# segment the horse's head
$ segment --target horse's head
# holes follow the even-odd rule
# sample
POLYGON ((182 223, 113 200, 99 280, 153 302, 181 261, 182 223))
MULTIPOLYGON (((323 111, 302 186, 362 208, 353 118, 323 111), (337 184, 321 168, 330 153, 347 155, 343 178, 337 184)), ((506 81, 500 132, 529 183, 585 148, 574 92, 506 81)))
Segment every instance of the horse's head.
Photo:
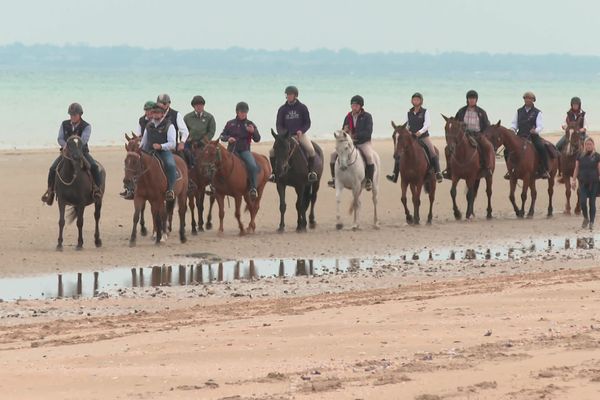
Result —
POLYGON ((503 139, 501 133, 500 133, 502 129, 507 129, 501 126, 501 121, 499 120, 496 124, 490 125, 482 134, 491 142, 493 146, 495 151, 497 151, 499 147, 504 144, 503 139))
POLYGON ((63 154, 68 158, 71 159, 81 166, 83 162, 83 146, 84 146, 83 142, 79 136, 73 135, 68 138, 63 154))
POLYGON ((567 144, 565 148, 566 154, 570 156, 577 154, 581 151, 583 147, 583 143, 582 136, 579 132, 579 121, 575 120, 568 123, 565 129, 565 135, 567 140, 567 144))
POLYGON ((451 148, 454 148, 458 143, 461 140, 465 137, 466 127, 465 123, 453 117, 447 117, 441 114, 445 121, 445 137, 447 145, 451 148))
POLYGON ((143 166, 140 152, 132 151, 128 151, 124 163, 124 177, 123 181, 124 187, 129 193, 133 193, 140 177, 143 173, 143 166))
POLYGON ((394 144, 395 142, 394 155, 395 157, 403 152, 406 147, 410 146, 411 134, 407 127, 408 123, 406 122, 401 125, 397 125, 391 120, 391 124, 394 130, 393 134, 394 144))
POLYGON ((298 146, 298 143, 292 139, 289 135, 275 133, 273 129, 271 129, 271 133, 275 140, 273 146, 274 155, 275 159, 274 172, 275 175, 281 177, 286 175, 290 168, 290 160, 294 152, 298 146))
POLYGON ((337 130, 333 133, 336 140, 336 150, 340 164, 341 169, 343 170, 347 169, 348 165, 352 160, 351 159, 355 150, 355 147, 351 137, 346 131, 342 130, 337 130))
POLYGON ((126 132, 124 136, 127 142, 126 141, 125 147, 126 151, 140 152, 141 150, 141 136, 137 136, 133 131, 131 138, 126 132))
POLYGON ((212 180, 222 162, 224 148, 220 145, 218 140, 207 142, 200 154, 201 164, 202 168, 205 172, 207 178, 212 180))

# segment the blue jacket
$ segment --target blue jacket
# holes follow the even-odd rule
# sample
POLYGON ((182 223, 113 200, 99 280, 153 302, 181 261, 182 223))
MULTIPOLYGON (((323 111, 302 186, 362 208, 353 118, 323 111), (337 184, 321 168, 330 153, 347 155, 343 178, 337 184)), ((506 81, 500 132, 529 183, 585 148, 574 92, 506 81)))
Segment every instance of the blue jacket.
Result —
POLYGON ((240 121, 237 117, 227 122, 220 136, 220 141, 227 142, 229 138, 235 138, 236 142, 233 144, 229 144, 228 150, 234 152, 239 153, 250 150, 250 145, 252 141, 259 142, 261 138, 257 126, 251 121, 246 119, 240 121), (248 125, 254 126, 254 133, 250 134, 247 130, 248 125))

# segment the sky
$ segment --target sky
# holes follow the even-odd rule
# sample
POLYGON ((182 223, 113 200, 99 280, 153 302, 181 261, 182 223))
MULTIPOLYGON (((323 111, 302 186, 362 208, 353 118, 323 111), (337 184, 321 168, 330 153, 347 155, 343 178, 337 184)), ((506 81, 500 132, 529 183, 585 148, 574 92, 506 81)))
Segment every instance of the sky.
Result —
POLYGON ((240 47, 272 50, 291 49, 310 50, 324 48, 335 50, 346 48, 361 52, 411 52, 436 53, 454 51, 473 53, 483 52, 498 53, 542 54, 552 53, 600 56, 599 30, 596 17, 600 14, 600 2, 593 0, 579 0, 575 3, 553 0, 418 0, 411 1, 355 0, 224 0, 207 2, 202 0, 51 0, 0 0, 0 46, 17 42, 25 44, 86 44, 94 46, 112 46, 125 45, 152 48, 169 47, 179 49, 240 47))

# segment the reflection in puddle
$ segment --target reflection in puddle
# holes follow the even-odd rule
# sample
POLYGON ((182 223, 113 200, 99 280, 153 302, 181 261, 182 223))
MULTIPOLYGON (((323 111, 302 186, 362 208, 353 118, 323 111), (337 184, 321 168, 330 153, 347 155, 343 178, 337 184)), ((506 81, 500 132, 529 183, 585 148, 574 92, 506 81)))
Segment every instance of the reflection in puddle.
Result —
MULTIPOLYGON (((150 287, 195 285, 238 280, 253 280, 268 277, 310 276, 369 270, 376 266, 406 264, 415 264, 420 265, 429 261, 478 260, 495 260, 499 261, 516 260, 526 256, 530 256, 570 249, 573 242, 577 249, 594 249, 595 237, 580 237, 573 240, 566 238, 540 239, 515 246, 497 246, 486 248, 464 248, 454 249, 448 248, 435 250, 425 249, 405 254, 366 259, 353 258, 345 259, 326 258, 320 259, 260 259, 239 261, 205 262, 189 265, 167 266, 156 266, 141 268, 117 268, 101 272, 48 275, 32 277, 0 279, 0 299, 6 300, 75 297, 91 297, 108 290, 131 287, 150 287)), ((190 254, 191 259, 196 255, 190 254)))

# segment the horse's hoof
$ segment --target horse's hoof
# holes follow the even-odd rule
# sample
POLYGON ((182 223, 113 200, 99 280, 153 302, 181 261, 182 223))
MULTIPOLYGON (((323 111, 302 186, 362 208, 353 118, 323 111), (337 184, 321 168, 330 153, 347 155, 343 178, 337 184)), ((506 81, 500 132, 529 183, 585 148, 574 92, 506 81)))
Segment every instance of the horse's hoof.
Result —
POLYGON ((459 212, 454 212, 454 216, 456 220, 461 220, 462 218, 462 214, 459 212))
POLYGON ((296 232, 299 233, 306 233, 307 231, 306 227, 300 226, 299 226, 296 228, 296 232))
POLYGON ((201 226, 200 225, 197 229, 199 233, 201 233, 205 231, 203 227, 201 226))
POLYGON ((141 228, 140 232, 141 236, 145 236, 143 237, 147 236, 148 233, 147 228, 143 227, 144 228, 141 228))
POLYGON ((56 251, 62 252, 63 250, 63 246, 60 244, 56 246, 56 251))
POLYGON ((336 225, 336 229, 339 230, 343 229, 343 224, 341 223, 337 223, 336 225))
POLYGON ((373 227, 375 230, 379 230, 380 228, 380 227, 379 223, 375 223, 373 227))
POLYGON ((136 247, 136 241, 134 240, 130 240, 129 243, 129 247, 131 248, 136 247))
POLYGON ((566 209, 563 211, 564 216, 565 215, 571 216, 569 215, 571 215, 571 211, 566 209))
POLYGON ((207 230, 211 230, 213 227, 212 222, 211 224, 210 222, 206 224, 206 228, 207 230))
POLYGON ((533 219, 533 214, 527 214, 527 217, 525 218, 529 219, 533 219))
POLYGON ((581 216, 581 211, 579 210, 575 210, 575 215, 579 216, 580 214, 581 216))
POLYGON ((180 238, 180 242, 183 244, 187 242, 187 238, 185 236, 181 236, 180 238))
POLYGON ((406 216, 406 222, 410 225, 414 224, 413 223, 413 217, 409 215, 410 216, 406 216))
POLYGON ((82 244, 78 244, 75 249, 76 251, 80 251, 83 250, 83 246, 82 244))
POLYGON ((317 225, 318 224, 314 221, 310 221, 312 222, 309 222, 309 229, 315 229, 317 225))
POLYGON ((276 232, 281 234, 282 233, 286 232, 285 231, 285 228, 282 226, 280 226, 277 230, 276 232))
POLYGON ((96 249, 97 248, 98 248, 102 247, 102 241, 101 239, 97 239, 95 242, 96 249))
POLYGON ((487 220, 492 220, 493 218, 492 214, 488 214, 486 217, 487 220))
POLYGON ((198 232, 196 229, 192 229, 191 232, 192 235, 195 236, 199 233, 198 232))
POLYGON ((429 226, 433 225, 432 224, 432 220, 428 220, 426 224, 429 226))
POLYGON ((360 230, 359 226, 353 226, 352 229, 352 231, 356 231, 355 232, 359 230, 360 230))

